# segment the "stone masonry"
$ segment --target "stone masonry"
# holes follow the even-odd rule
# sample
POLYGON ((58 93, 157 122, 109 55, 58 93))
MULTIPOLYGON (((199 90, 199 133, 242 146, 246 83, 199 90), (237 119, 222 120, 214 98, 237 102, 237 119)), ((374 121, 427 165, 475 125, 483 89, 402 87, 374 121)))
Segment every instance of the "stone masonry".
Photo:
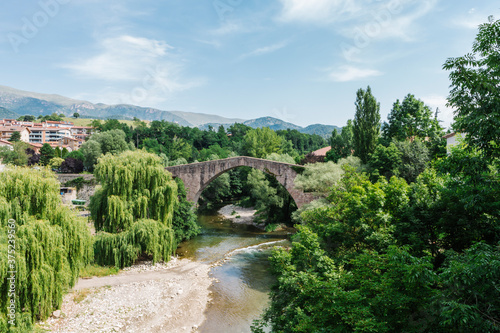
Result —
POLYGON ((246 166, 257 169, 274 176, 288 191, 295 202, 298 208, 305 204, 310 202, 315 199, 313 195, 309 193, 305 193, 295 188, 294 181, 299 172, 296 171, 304 168, 302 166, 291 164, 255 158, 242 156, 230 158, 182 165, 168 167, 165 169, 172 173, 173 178, 182 178, 187 190, 187 199, 196 204, 202 192, 212 181, 225 172, 237 167, 246 166))

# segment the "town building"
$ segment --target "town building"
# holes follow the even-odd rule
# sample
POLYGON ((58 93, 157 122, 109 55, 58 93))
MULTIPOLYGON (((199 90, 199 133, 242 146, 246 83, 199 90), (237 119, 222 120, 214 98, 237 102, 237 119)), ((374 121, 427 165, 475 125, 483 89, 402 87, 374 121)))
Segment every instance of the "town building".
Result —
POLYGON ((73 151, 78 149, 94 131, 94 128, 89 126, 75 126, 73 122, 59 121, 45 121, 40 123, 24 121, 18 121, 14 119, 0 119, 0 140, 8 141, 14 132, 19 132, 21 136, 20 140, 30 144, 31 148, 38 151, 41 146, 46 143, 50 144, 53 148, 57 147, 69 149, 67 151, 73 151))
POLYGON ((0 126, 0 139, 5 140, 9 140, 14 132, 19 132, 20 134, 20 141, 29 142, 30 130, 30 129, 31 128, 14 125, 9 125, 11 124, 4 126, 0 126))
POLYGON ((458 133, 454 132, 449 134, 448 134, 443 137, 444 138, 447 140, 447 144, 446 146, 448 155, 451 154, 451 149, 458 144, 460 144, 463 139, 464 139, 465 135, 464 133, 458 133))

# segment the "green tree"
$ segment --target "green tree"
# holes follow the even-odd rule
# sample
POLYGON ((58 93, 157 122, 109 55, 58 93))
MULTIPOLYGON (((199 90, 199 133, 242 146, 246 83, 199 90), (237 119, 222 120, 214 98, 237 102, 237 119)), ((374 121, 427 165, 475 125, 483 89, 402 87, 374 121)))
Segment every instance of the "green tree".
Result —
POLYGON ((450 252, 438 280, 444 292, 438 297, 439 303, 439 322, 442 329, 448 332, 499 332, 500 304, 500 290, 497 285, 500 280, 500 253, 499 248, 482 243, 477 243, 462 254, 450 252))
POLYGON ((80 116, 80 114, 76 112, 74 113, 73 114, 74 119, 75 118, 79 118, 80 116))
POLYGON ((51 159, 55 156, 54 149, 48 143, 44 143, 40 150, 40 164, 44 166, 48 165, 51 159))
POLYGON ((43 320, 50 316, 53 311, 61 306, 64 294, 74 285, 78 278, 80 269, 92 260, 92 237, 84 219, 79 218, 66 207, 62 205, 59 193, 60 184, 51 172, 45 169, 35 170, 24 168, 16 168, 0 172, 0 226, 5 231, 0 234, 0 289, 6 291, 10 289, 9 255, 15 256, 15 265, 16 277, 15 292, 16 328, 7 324, 10 299, 8 292, 0 293, 0 332, 32 332, 32 323, 38 320, 43 320), (15 254, 9 251, 12 237, 8 237, 8 230, 15 230, 16 249, 15 254))
POLYGON ((21 135, 19 131, 14 131, 16 132, 13 132, 9 139, 7 140, 11 142, 16 142, 21 140, 21 135))
POLYGON ((371 154, 368 163, 375 177, 384 176, 389 179, 394 175, 398 174, 398 168, 401 164, 401 156, 402 154, 394 143, 392 143, 387 147, 380 144, 376 147, 375 151, 371 154))
POLYGON ((356 110, 353 126, 354 155, 360 157, 363 163, 367 163, 369 156, 375 149, 380 132, 380 105, 372 94, 370 86, 368 86, 366 90, 360 89, 357 92, 357 96, 355 104, 356 110))
POLYGON ((230 173, 226 172, 221 175, 212 181, 202 193, 199 200, 201 208, 209 210, 219 206, 225 201, 231 198, 232 191, 231 190, 231 184, 230 173))
POLYGON ((409 94, 404 98, 402 104, 398 99, 394 104, 392 109, 388 116, 388 123, 384 123, 382 127, 383 135, 386 141, 390 141, 394 139, 398 141, 403 141, 409 139, 413 139, 416 137, 423 139, 427 137, 433 138, 442 131, 442 130, 437 119, 432 117, 431 109, 425 105, 423 101, 416 99, 414 95, 409 94))
POLYGON ((4 164, 11 164, 17 166, 23 166, 27 165, 28 161, 28 155, 26 152, 29 146, 23 142, 19 141, 12 144, 12 149, 9 147, 0 147, 0 157, 4 164))
POLYGON ((81 161, 84 161, 84 156, 81 150, 76 150, 68 153, 65 157, 67 157, 77 159, 81 161))
POLYGON ((249 156, 260 158, 264 158, 268 155, 274 153, 280 153, 283 139, 279 136, 272 129, 265 127, 263 128, 259 128, 253 129, 248 131, 244 137, 244 144, 245 150, 249 156))
POLYGON ((101 146, 100 143, 94 140, 89 140, 83 144, 79 150, 81 153, 83 158, 84 166, 89 170, 93 170, 95 164, 97 164, 98 159, 102 154, 101 146))
POLYGON ((61 152, 61 156, 62 158, 66 158, 68 156, 69 152, 67 148, 65 147, 64 146, 61 152))
POLYGON ((306 192, 311 192, 318 196, 327 197, 331 190, 332 186, 336 185, 344 173, 343 165, 348 165, 360 172, 366 169, 364 165, 363 165, 358 157, 350 156, 348 158, 342 159, 335 163, 331 161, 324 163, 319 163, 307 164, 304 171, 296 177, 294 181, 296 188, 306 192))
POLYGON ((59 157, 55 157, 50 160, 49 164, 52 169, 59 169, 64 161, 65 160, 59 157))
POLYGON ((325 161, 332 161, 335 163, 337 163, 339 159, 347 157, 351 155, 354 148, 353 143, 353 128, 352 121, 348 119, 348 122, 346 126, 342 128, 342 133, 338 134, 336 128, 332 133, 332 135, 329 141, 331 148, 327 153, 325 161))
POLYGON ((62 156, 62 152, 60 148, 59 147, 55 147, 54 150, 54 156, 57 157, 61 158, 62 156))
POLYGON ((36 120, 35 116, 29 115, 23 115, 25 116, 21 116, 16 120, 20 121, 31 122, 37 121, 36 120))
POLYGON ((416 140, 410 141, 407 140, 394 143, 399 150, 401 159, 397 169, 398 169, 398 175, 406 180, 408 183, 415 182, 417 178, 426 168, 431 159, 429 150, 426 144, 418 138, 414 139, 416 140))
POLYGON ((119 155, 105 155, 99 161, 94 173, 97 179, 102 185, 91 198, 89 207, 95 227, 98 232, 94 248, 96 261, 102 265, 113 265, 120 267, 131 265, 142 254, 151 256, 154 262, 161 260, 168 261, 176 248, 175 234, 172 228, 172 221, 177 203, 177 185, 169 173, 165 171, 158 156, 140 150, 123 152, 119 155))
POLYGON ((171 143, 171 146, 168 153, 170 159, 174 160, 182 158, 188 160, 191 158, 192 154, 192 147, 187 141, 182 138, 174 137, 171 143))
POLYGON ((500 158, 500 89, 500 59, 498 55, 500 44, 500 20, 495 20, 490 16, 489 22, 480 25, 478 33, 472 47, 472 52, 464 56, 455 58, 449 58, 442 67, 446 70, 451 71, 449 76, 452 88, 448 99, 449 105, 456 109, 454 128, 458 131, 467 133, 465 140, 470 146, 478 148, 489 158, 500 158))
POLYGON ((111 130, 100 133, 93 134, 88 141, 84 143, 80 149, 84 157, 84 164, 87 169, 92 170, 94 165, 96 164, 99 157, 108 153, 114 154, 118 154, 130 148, 125 139, 125 134, 122 130, 116 129, 115 130, 111 130))
POLYGON ((197 216, 193 207, 193 203, 187 201, 186 196, 187 195, 185 187, 182 180, 180 178, 176 178, 175 181, 177 185, 178 191, 178 204, 175 208, 172 223, 175 234, 176 243, 178 244, 184 240, 188 240, 192 238, 200 233, 201 229, 197 222, 197 216))

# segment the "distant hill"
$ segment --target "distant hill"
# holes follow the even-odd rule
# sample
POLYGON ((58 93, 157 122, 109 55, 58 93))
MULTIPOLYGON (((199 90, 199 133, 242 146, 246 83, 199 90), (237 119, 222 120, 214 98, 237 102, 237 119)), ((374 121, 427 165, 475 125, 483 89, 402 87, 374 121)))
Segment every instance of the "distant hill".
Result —
POLYGON ((226 118, 221 116, 201 113, 197 113, 180 111, 168 111, 177 116, 182 118, 192 124, 192 125, 197 127, 204 124, 212 124, 210 123, 219 124, 225 124, 242 123, 246 120, 237 118, 226 118))
POLYGON ((340 127, 332 125, 314 124, 306 127, 301 130, 301 132, 309 134, 316 134, 323 137, 323 138, 327 138, 330 137, 334 129, 336 129, 338 133, 340 133, 342 129, 340 127))
POLYGON ((19 118, 19 114, 18 114, 3 107, 0 107, 0 119, 15 119, 19 118))
POLYGON ((136 117, 144 121, 163 120, 185 126, 192 126, 206 129, 210 126, 217 129, 221 124, 226 128, 237 122, 255 128, 268 127, 274 130, 294 129, 304 133, 315 134, 328 138, 333 130, 340 127, 317 124, 303 127, 272 117, 265 117, 248 120, 236 118, 227 118, 216 115, 179 111, 165 111, 153 108, 141 107, 127 104, 109 105, 99 103, 95 104, 87 101, 73 99, 54 94, 43 94, 20 90, 0 85, 0 118, 17 118, 21 115, 49 115, 53 113, 62 114, 71 117, 76 111, 83 118, 107 119, 112 118, 117 119, 130 120, 136 117))
POLYGON ((176 123, 183 126, 193 126, 183 118, 166 111, 124 104, 116 105, 96 104, 86 101, 76 100, 58 95, 42 94, 24 91, 4 86, 0 86, 0 106, 4 107, 15 112, 19 115, 32 115, 36 116, 43 115, 49 115, 53 113, 62 113, 69 117, 76 112, 83 116, 99 118, 102 119, 118 117, 122 119, 132 119, 136 117, 143 120, 163 120, 176 123))
MULTIPOLYGON (((297 130, 302 133, 311 134, 316 134, 326 139, 330 137, 333 130, 336 129, 340 133, 341 129, 340 127, 329 125, 316 124, 305 127, 306 128, 287 122, 283 121, 279 119, 271 117, 264 117, 242 122, 245 125, 249 126, 253 128, 257 128, 268 127, 274 130, 284 130, 288 129, 297 130)), ((207 129, 211 126, 216 129, 222 124, 226 129, 232 124, 212 123, 208 123, 198 126, 202 131, 207 129)))
POLYGON ((294 129, 299 130, 303 128, 302 127, 288 122, 283 121, 279 119, 271 117, 262 117, 257 119, 249 120, 242 123, 253 128, 257 128, 268 127, 273 130, 279 130, 294 129))

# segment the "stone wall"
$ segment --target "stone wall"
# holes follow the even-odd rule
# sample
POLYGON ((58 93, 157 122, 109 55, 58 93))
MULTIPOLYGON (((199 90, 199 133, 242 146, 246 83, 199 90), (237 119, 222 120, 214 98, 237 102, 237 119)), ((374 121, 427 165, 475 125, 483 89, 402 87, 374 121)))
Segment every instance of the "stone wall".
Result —
POLYGON ((95 185, 83 184, 82 188, 81 189, 77 191, 77 199, 82 200, 86 200, 86 204, 88 204, 91 196, 94 194, 97 187, 101 185, 95 185))
POLYGON ((93 174, 57 174, 57 177, 60 183, 63 184, 71 180, 73 180, 77 178, 82 177, 87 181, 95 178, 93 174))

